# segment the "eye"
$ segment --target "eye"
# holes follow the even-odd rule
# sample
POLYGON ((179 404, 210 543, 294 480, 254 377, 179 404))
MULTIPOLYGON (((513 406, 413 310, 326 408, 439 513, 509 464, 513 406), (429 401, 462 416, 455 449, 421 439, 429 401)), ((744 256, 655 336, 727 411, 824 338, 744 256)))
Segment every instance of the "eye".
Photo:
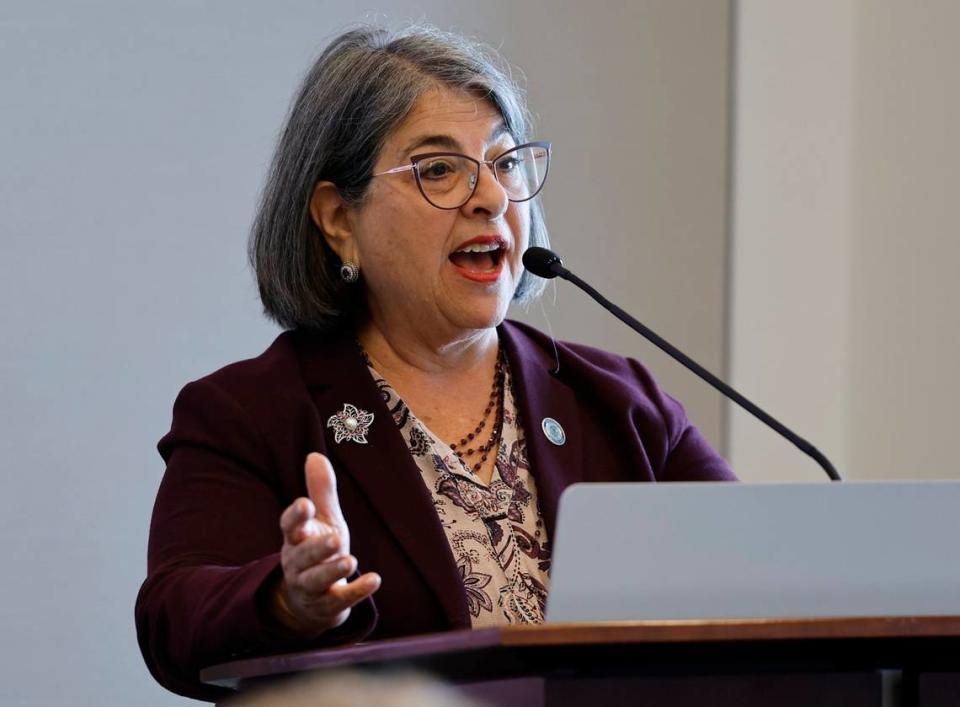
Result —
POLYGON ((496 162, 496 167, 499 172, 504 173, 509 173, 519 168, 521 160, 517 154, 513 154, 505 156, 496 162))
POLYGON ((422 179, 435 180, 440 180, 451 176, 457 172, 457 168, 456 161, 449 158, 441 157, 439 158, 430 158, 422 160, 418 163, 418 171, 422 179))

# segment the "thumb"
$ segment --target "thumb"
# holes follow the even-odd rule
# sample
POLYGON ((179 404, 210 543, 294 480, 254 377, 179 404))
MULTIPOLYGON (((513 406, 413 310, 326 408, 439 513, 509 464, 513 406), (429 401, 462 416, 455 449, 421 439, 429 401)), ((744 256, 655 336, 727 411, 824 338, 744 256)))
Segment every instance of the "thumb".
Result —
POLYGON ((327 457, 315 452, 308 454, 305 465, 305 475, 308 494, 315 506, 317 519, 335 528, 346 538, 347 527, 341 512, 336 486, 336 479, 332 465, 327 457))

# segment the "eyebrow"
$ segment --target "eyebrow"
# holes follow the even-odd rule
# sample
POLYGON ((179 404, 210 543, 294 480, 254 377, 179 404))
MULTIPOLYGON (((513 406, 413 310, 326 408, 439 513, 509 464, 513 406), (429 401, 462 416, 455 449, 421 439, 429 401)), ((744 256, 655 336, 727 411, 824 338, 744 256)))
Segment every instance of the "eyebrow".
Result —
MULTIPOLYGON (((411 155, 415 150, 428 145, 448 150, 462 152, 464 148, 460 142, 455 138, 446 134, 434 134, 417 137, 403 149, 402 153, 404 156, 411 155)), ((500 138, 504 133, 509 134, 509 130, 505 123, 500 122, 493 130, 488 138, 488 142, 492 142, 500 138)))

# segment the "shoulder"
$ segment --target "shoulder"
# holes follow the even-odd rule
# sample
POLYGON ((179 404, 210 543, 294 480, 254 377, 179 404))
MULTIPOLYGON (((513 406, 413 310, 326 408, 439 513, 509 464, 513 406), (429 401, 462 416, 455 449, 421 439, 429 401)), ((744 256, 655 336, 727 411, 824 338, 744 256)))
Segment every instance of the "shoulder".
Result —
MULTIPOLYGON (((648 369, 637 360, 582 344, 556 340, 532 327, 516 322, 504 322, 503 331, 517 356, 551 373, 540 378, 550 380, 549 386, 560 385, 573 391, 585 430, 595 420, 606 420, 601 429, 593 429, 603 448, 614 447, 622 451, 629 447, 627 440, 635 439, 644 452, 635 463, 638 469, 649 463, 653 477, 659 480, 728 480, 736 478, 728 466, 690 422, 681 404, 661 389, 648 369)), ((547 389, 545 385, 529 393, 536 396, 547 389)))
POLYGON ((601 363, 615 361, 625 362, 626 358, 592 346, 556 339, 548 334, 528 324, 514 320, 504 320, 502 327, 504 332, 516 347, 528 355, 540 354, 545 363, 555 364, 555 349, 565 357, 571 357, 588 361, 595 361, 601 363))
POLYGON ((502 326, 520 356, 535 358, 544 367, 552 371, 558 380, 576 386, 586 385, 600 386, 600 393, 609 388, 610 394, 652 397, 659 397, 663 394, 649 370, 638 360, 588 345, 556 339, 527 324, 507 319, 502 326))
POLYGON ((243 407, 257 407, 264 404, 275 406, 285 398, 302 396, 309 383, 309 372, 342 355, 343 335, 335 332, 330 334, 304 329, 285 331, 278 336, 267 349, 257 356, 229 364, 188 384, 185 389, 200 387, 227 395, 243 407))
POLYGON ((309 351, 309 358, 314 364, 322 365, 327 340, 315 332, 297 330, 281 333, 264 352, 255 357, 229 364, 207 375, 186 384, 178 395, 174 404, 171 430, 160 442, 160 451, 166 458, 175 446, 186 444, 201 444, 208 447, 220 446, 221 440, 233 440, 235 446, 243 446, 251 452, 262 448, 262 441, 287 435, 312 411, 303 363, 309 351))
POLYGON ((231 363, 196 380, 189 382, 184 390, 192 388, 202 388, 219 392, 230 397, 239 403, 251 404, 266 395, 278 385, 282 386, 294 384, 299 378, 298 333, 293 331, 285 331, 278 336, 265 351, 254 357, 231 363))
POLYGON ((587 345, 557 340, 530 326, 511 321, 505 323, 504 330, 517 356, 525 361, 520 365, 549 371, 549 375, 539 377, 539 381, 550 380, 549 384, 542 384, 529 394, 541 395, 554 386, 563 386, 571 391, 581 412, 592 417, 629 420, 633 429, 640 430, 648 441, 653 437, 663 438, 669 446, 673 446, 690 426, 682 405, 662 390, 648 369, 637 360, 587 345))

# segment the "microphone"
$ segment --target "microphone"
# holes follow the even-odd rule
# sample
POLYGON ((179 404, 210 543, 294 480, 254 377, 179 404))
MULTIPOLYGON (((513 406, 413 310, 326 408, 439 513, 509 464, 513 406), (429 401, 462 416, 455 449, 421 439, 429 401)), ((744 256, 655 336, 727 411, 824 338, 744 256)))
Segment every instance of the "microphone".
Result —
POLYGON ((522 262, 526 269, 535 275, 545 279, 552 279, 559 275, 565 276, 571 273, 563 267, 561 258, 552 251, 543 247, 532 246, 525 251, 522 257, 522 262))
POLYGON ((561 278, 569 281, 585 292, 602 306, 623 322, 741 407, 785 438, 818 463, 832 481, 841 481, 840 475, 828 459, 819 450, 669 343, 602 295, 590 285, 563 266, 560 257, 549 249, 534 246, 525 250, 522 261, 526 269, 533 274, 546 279, 561 278))

